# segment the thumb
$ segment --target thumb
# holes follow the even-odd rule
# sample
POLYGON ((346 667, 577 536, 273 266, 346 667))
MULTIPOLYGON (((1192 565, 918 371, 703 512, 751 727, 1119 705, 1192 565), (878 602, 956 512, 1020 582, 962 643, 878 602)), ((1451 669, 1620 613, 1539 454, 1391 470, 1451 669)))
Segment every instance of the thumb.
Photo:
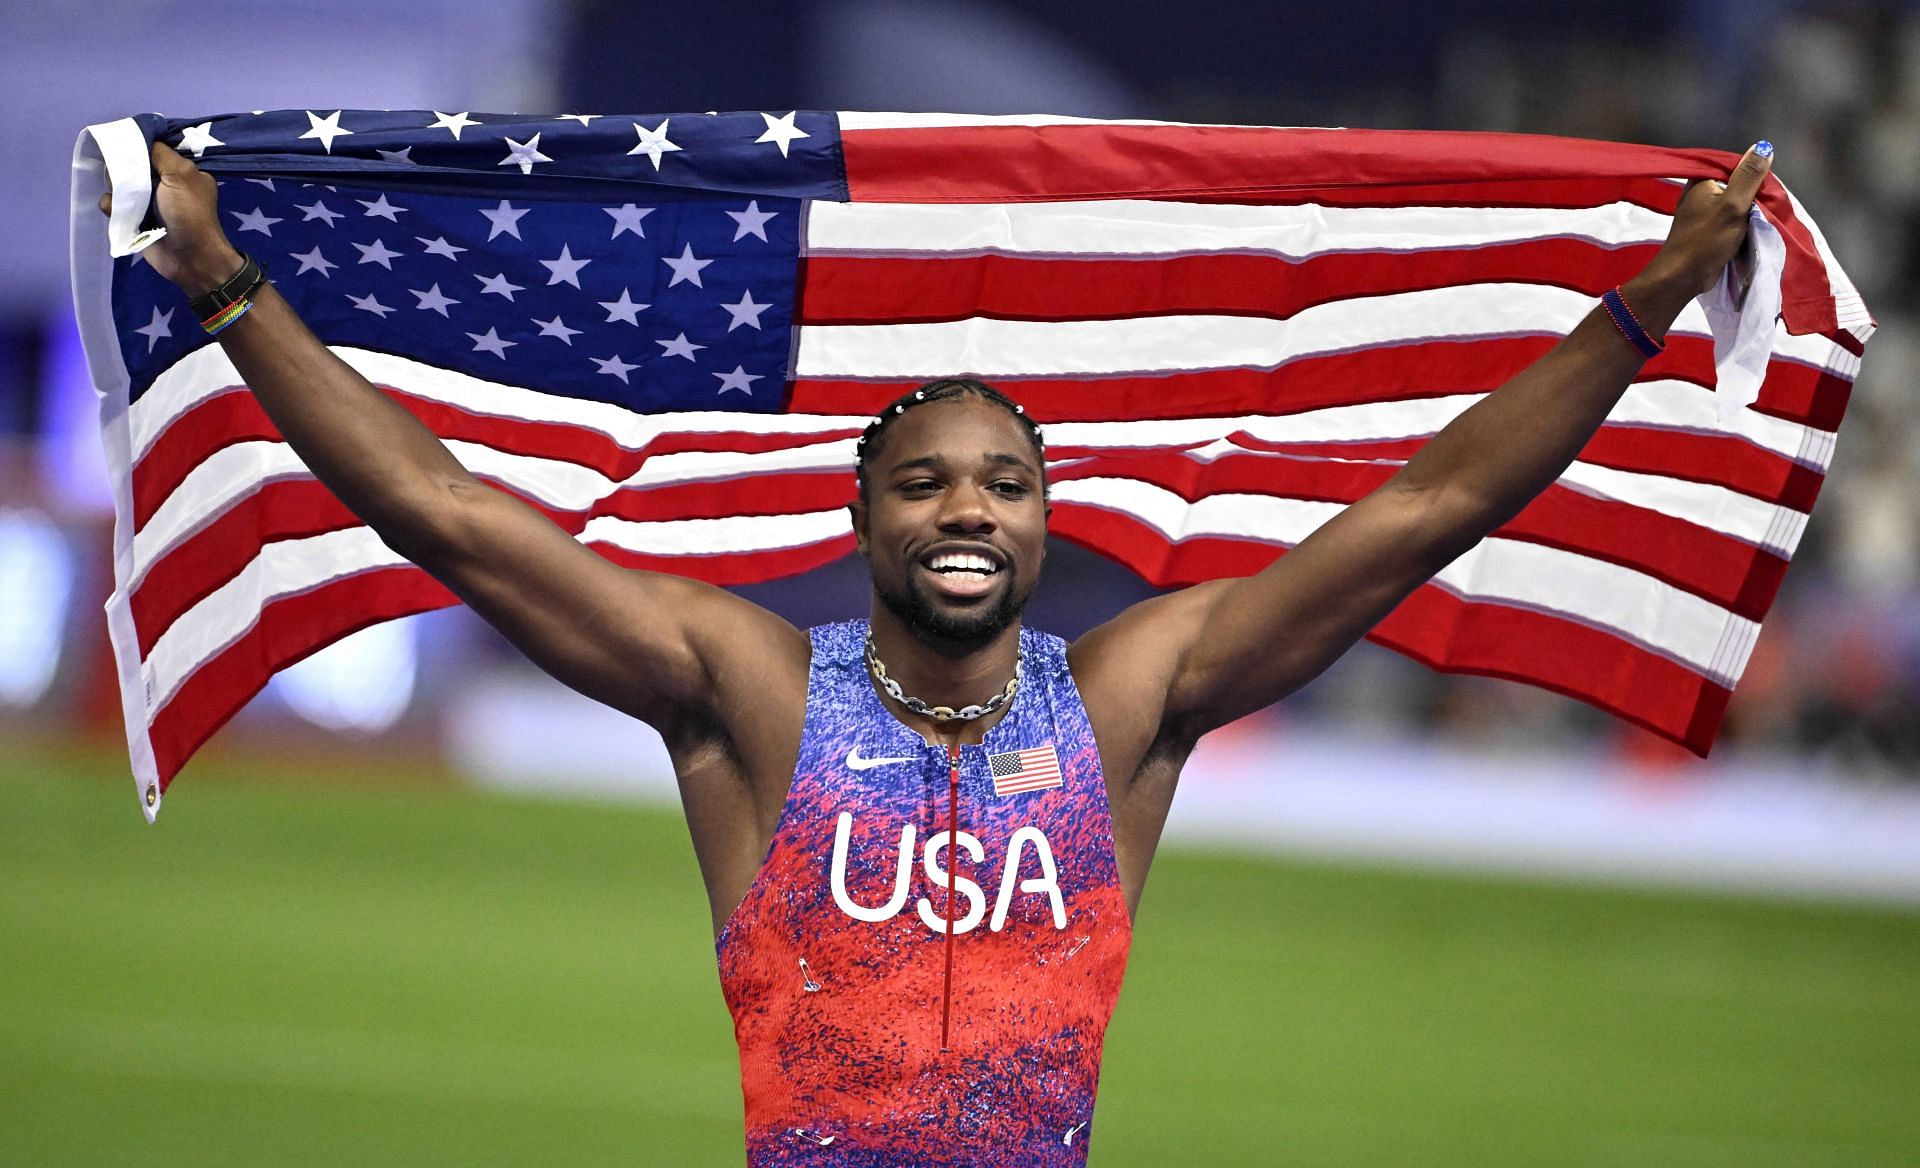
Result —
POLYGON ((1771 169, 1774 147, 1770 141, 1761 140, 1747 150, 1729 177, 1725 193, 1726 198, 1743 212, 1752 205, 1771 169))
POLYGON ((192 174, 198 169, 192 162, 162 141, 157 140, 152 144, 151 159, 156 175, 162 178, 170 176, 192 174))

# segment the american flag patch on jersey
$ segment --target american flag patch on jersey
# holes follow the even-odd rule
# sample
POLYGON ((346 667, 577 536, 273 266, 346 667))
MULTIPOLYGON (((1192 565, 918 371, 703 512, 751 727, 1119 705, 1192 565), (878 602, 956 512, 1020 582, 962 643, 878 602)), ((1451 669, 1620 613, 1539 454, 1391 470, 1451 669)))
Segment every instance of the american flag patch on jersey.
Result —
POLYGON ((1063 786, 1063 779, 1054 745, 1050 745, 1019 751, 988 755, 988 762, 996 796, 1003 796, 1063 786))

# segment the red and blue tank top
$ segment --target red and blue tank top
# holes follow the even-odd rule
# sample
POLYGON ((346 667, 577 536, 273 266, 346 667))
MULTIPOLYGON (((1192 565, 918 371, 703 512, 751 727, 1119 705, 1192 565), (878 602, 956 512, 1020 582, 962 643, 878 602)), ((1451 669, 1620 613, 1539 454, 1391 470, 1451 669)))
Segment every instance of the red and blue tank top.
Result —
POLYGON ((869 682, 863 656, 867 625, 857 621, 813 629, 807 710, 798 764, 764 864, 717 941, 720 978, 740 1049, 749 1165, 873 1168, 883 1165, 1048 1166, 1085 1164, 1104 1036, 1121 986, 1131 930, 1115 860, 1108 801, 1094 738, 1059 639, 1027 629, 1020 633, 1020 686, 1008 710, 978 746, 931 746, 886 709, 869 682))

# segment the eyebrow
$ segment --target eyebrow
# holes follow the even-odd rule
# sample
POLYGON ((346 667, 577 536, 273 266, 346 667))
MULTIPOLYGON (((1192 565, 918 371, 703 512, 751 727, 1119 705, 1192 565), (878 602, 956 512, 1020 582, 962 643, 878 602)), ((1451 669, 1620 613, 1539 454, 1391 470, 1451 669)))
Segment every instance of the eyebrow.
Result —
MULTIPOLYGON (((998 452, 985 455, 985 461, 991 464, 1010 466, 1033 473, 1036 469, 1031 461, 1011 453, 998 452)), ((925 455, 920 457, 901 461, 890 468, 890 473, 897 473, 903 470, 917 468, 936 468, 944 461, 940 455, 925 455)))

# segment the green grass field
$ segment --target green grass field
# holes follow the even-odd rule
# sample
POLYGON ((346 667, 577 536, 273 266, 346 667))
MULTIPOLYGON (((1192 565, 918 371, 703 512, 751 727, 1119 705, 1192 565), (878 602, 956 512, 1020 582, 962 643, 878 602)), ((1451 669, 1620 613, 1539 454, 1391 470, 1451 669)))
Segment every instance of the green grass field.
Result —
MULTIPOLYGON (((737 1164, 743 1158, 731 1028, 715 980, 705 911, 685 830, 670 813, 506 798, 281 763, 262 777, 233 762, 196 764, 154 829, 141 824, 121 758, 8 749, 0 765, 0 1165, 737 1164)), ((1920 916, 1895 912, 1554 886, 1174 853, 1153 874, 1108 1054, 1093 1145, 1095 1165, 1885 1165, 1920 1163, 1920 916)))

